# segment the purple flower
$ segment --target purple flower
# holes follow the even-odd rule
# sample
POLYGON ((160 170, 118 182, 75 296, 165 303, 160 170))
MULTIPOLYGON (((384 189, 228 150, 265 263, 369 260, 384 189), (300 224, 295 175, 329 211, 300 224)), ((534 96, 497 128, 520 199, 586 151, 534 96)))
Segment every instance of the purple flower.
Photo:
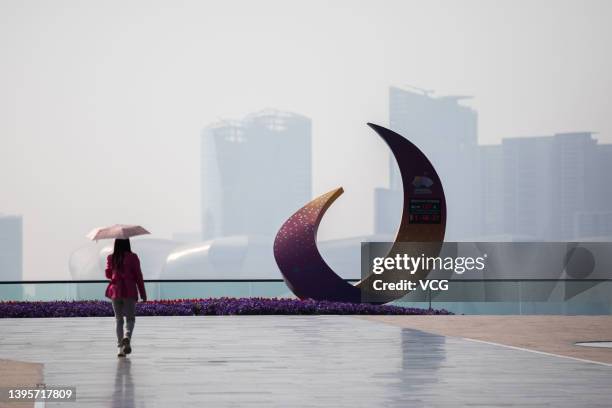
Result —
MULTIPOLYGON (((139 316, 178 316, 201 315, 322 315, 326 314, 349 315, 445 315, 453 313, 444 310, 411 308, 389 305, 358 304, 337 302, 280 298, 223 298, 161 300, 137 303, 135 313, 139 316)), ((0 302, 0 318, 37 317, 70 317, 113 316, 112 304, 108 301, 61 301, 39 302, 14 302, 0 302)))

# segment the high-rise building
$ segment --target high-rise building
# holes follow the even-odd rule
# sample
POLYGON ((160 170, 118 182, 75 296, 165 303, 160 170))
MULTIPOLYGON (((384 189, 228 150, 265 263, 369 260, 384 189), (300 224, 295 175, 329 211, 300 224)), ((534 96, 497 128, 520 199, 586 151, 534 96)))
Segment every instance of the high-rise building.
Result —
POLYGON ((501 145, 482 145, 479 147, 480 179, 480 184, 481 202, 479 207, 481 208, 480 227, 477 236, 484 237, 500 236, 504 234, 504 211, 503 154, 501 145))
POLYGON ((596 147, 595 159, 588 164, 589 175, 584 181, 587 192, 585 199, 585 210, 577 212, 574 218, 574 238, 579 239, 589 239, 608 240, 612 239, 612 183, 609 182, 609 175, 612 174, 612 144, 598 144, 596 147))
MULTIPOLYGON (((612 185, 605 177, 612 172, 612 145, 599 145, 590 132, 559 133, 554 135, 504 139, 500 145, 479 146, 477 142, 477 113, 469 107, 460 104, 461 96, 434 97, 432 91, 391 87, 389 95, 390 127, 407 138, 424 152, 436 169, 442 181, 447 201, 447 240, 491 238, 497 236, 520 240, 566 240, 583 237, 601 237, 612 236, 609 218, 612 211, 612 185)), ((397 227, 401 196, 401 179, 396 165, 390 157, 390 188, 378 188, 375 192, 375 233, 380 234, 392 234, 397 227)))
POLYGON ((600 188, 604 185, 602 161, 598 159, 598 149, 597 142, 588 131, 578 133, 564 133, 547 136, 515 138, 504 139, 502 143, 503 156, 504 212, 504 220, 505 232, 511 235, 527 236, 545 240, 564 240, 574 238, 576 214, 601 209, 601 203, 597 199, 601 194, 600 188))
POLYGON ((288 217, 311 199, 311 119, 300 115, 272 110, 263 110, 238 121, 222 121, 209 126, 203 130, 201 137, 201 165, 202 239, 236 235, 258 235, 273 236, 288 217))
MULTIPOLYGON (((479 203, 480 205, 477 123, 477 111, 467 106, 461 105, 459 101, 470 97, 462 96, 432 96, 429 91, 420 92, 391 86, 389 96, 390 128, 404 136, 422 150, 434 166, 443 184, 447 203, 447 239, 460 239, 473 236, 478 232, 480 225, 479 203)), ((390 162, 390 189, 401 189, 401 180, 397 166, 390 162)), ((380 204, 379 209, 383 211, 384 206, 380 204)))
POLYGON ((502 140, 503 187, 504 232, 512 236, 517 236, 541 239, 550 234, 552 195, 552 163, 551 136, 535 136, 537 137, 507 138, 502 140))
POLYGON ((22 216, 0 214, 0 280, 7 281, 20 281, 23 277, 23 260, 22 240, 23 233, 22 220, 22 216))
POLYGON ((553 216, 551 228, 553 239, 561 239, 568 240, 574 238, 575 223, 574 218, 578 212, 593 211, 597 204, 593 198, 600 192, 596 191, 608 181, 603 176, 597 158, 598 145, 591 132, 556 133, 553 138, 552 182, 553 188, 553 201, 552 212, 553 216))
POLYGON ((593 196, 588 199, 592 201, 592 206, 595 211, 602 211, 607 212, 612 211, 612 184, 609 179, 612 172, 612 144, 597 144, 596 161, 596 168, 594 177, 590 178, 589 182, 596 184, 593 188, 594 192, 593 196))
POLYGON ((574 231, 573 238, 578 239, 587 239, 608 240, 612 239, 612 211, 593 211, 589 212, 576 212, 574 219, 574 231))

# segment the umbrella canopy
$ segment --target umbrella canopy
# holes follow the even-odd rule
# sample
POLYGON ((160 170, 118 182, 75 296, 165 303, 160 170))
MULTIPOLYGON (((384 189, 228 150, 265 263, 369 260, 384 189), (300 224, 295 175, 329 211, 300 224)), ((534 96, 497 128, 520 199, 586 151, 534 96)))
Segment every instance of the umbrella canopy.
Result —
POLYGON ((135 236, 139 235, 150 234, 151 233, 141 226, 137 225, 132 225, 117 224, 107 227, 102 227, 93 229, 86 237, 92 240, 109 239, 126 239, 135 236))

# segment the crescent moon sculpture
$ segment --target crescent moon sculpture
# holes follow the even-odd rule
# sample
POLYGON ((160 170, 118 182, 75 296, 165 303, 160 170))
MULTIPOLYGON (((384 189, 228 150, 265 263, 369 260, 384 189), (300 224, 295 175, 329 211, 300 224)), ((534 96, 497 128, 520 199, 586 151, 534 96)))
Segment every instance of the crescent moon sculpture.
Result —
MULTIPOLYGON (((357 303, 365 301, 369 303, 386 303, 402 297, 409 292, 395 291, 391 293, 387 291, 375 292, 372 283, 374 279, 384 279, 388 281, 399 278, 417 281, 427 276, 430 270, 421 270, 411 276, 404 272, 401 276, 396 272, 387 271, 380 275, 369 275, 354 286, 347 282, 335 273, 323 259, 317 248, 316 239, 319 224, 326 211, 343 192, 341 187, 322 195, 307 204, 292 215, 281 227, 276 236, 274 243, 274 257, 288 287, 300 299, 310 299, 357 303)), ((413 144, 401 135, 381 126, 369 123, 367 124, 385 141, 398 163, 403 187, 403 207, 400 225, 393 244, 387 256, 393 257, 399 251, 398 244, 402 242, 411 242, 424 243, 420 248, 416 243, 415 255, 437 256, 444 240, 446 220, 446 206, 443 188, 436 171, 425 155, 413 144), (425 210, 433 207, 435 211, 425 210)))

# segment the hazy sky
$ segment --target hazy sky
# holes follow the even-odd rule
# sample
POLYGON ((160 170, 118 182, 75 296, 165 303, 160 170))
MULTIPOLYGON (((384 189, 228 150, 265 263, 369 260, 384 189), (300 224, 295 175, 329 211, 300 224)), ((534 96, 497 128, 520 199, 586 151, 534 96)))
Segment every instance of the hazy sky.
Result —
POLYGON ((470 103, 479 113, 480 143, 497 143, 502 137, 535 135, 577 130, 598 130, 600 141, 612 142, 612 56, 612 1, 256 1, 56 1, 0 0, 0 212, 23 214, 25 279, 67 279, 70 252, 88 241, 83 237, 92 227, 119 222, 144 224, 158 237, 170 237, 173 232, 199 230, 199 132, 204 126, 221 118, 238 118, 267 106, 297 112, 313 118, 313 187, 316 195, 342 184, 346 191, 325 216, 320 238, 341 237, 372 232, 373 187, 386 185, 388 151, 365 122, 388 123, 388 86, 407 84, 434 89, 440 94, 466 94, 476 96, 470 103))

